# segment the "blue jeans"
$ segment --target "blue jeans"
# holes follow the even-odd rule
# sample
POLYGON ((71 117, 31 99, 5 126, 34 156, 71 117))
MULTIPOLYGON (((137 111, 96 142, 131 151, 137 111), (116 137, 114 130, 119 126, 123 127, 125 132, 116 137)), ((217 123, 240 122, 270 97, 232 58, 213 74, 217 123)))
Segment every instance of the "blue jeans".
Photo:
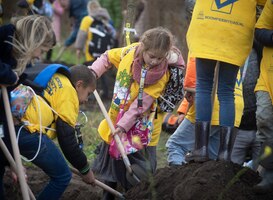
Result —
MULTIPOLYGON (((60 198, 68 185, 72 177, 71 172, 62 154, 52 140, 48 138, 44 133, 42 136, 41 147, 38 155, 32 162, 39 167, 50 177, 50 181, 40 193, 37 199, 40 200, 51 200, 60 199, 60 198)), ((21 155, 29 159, 33 158, 37 151, 39 142, 39 133, 34 133, 30 134, 24 127, 21 131, 19 138, 19 147, 21 155)))
MULTIPOLYGON (((181 165, 185 163, 186 163, 185 158, 186 153, 190 151, 194 150, 195 140, 195 124, 191 123, 188 119, 185 118, 173 134, 171 135, 166 144, 167 150, 167 160, 169 164, 177 165, 181 165)), ((211 129, 211 133, 209 139, 209 147, 208 145, 209 155, 210 159, 216 159, 218 154, 219 144, 219 139, 220 139, 219 135, 220 127, 218 126, 212 126, 211 129)))
MULTIPOLYGON (((214 72, 216 64, 215 60, 196 58, 196 70, 197 74, 195 102, 196 106, 196 121, 211 121, 212 110, 211 99, 213 84, 214 72)), ((219 112, 220 126, 234 127, 235 112, 234 95, 234 91, 236 80, 237 75, 239 67, 228 63, 220 62, 218 86, 217 94, 220 106, 220 114, 219 112)))

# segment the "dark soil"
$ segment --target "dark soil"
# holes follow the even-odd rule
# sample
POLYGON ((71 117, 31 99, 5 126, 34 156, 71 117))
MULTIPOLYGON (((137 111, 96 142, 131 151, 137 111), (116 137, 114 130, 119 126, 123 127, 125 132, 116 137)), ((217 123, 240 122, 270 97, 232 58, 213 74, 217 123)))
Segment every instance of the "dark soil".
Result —
MULTIPOLYGON (((261 180, 261 179, 257 173, 251 170, 229 162, 208 161, 208 162, 202 164, 198 163, 193 163, 178 167, 167 167, 157 170, 154 178, 149 181, 140 183, 125 194, 126 199, 133 199, 140 200, 144 199, 167 200, 250 200, 268 200, 273 199, 273 191, 265 195, 256 195, 251 188, 261 180), (239 177, 238 173, 245 172, 239 177), (230 184, 231 180, 235 180, 233 184, 230 184), (239 179, 232 179, 236 177, 239 179)), ((93 187, 82 182, 78 176, 74 175, 61 200, 81 200, 100 199, 102 190, 98 187, 93 187)), ((49 178, 39 169, 35 167, 28 167, 27 170, 29 187, 30 187, 34 194, 37 194, 45 185, 49 178)), ((5 176, 5 184, 6 196, 8 200, 13 200, 22 199, 19 186, 11 182, 9 176, 5 176)))
POLYGON ((242 200, 266 200, 273 199, 273 191, 265 195, 256 195, 251 188, 261 180, 257 173, 251 170, 229 162, 224 162, 210 161, 202 164, 198 163, 193 163, 178 167, 168 167, 160 169, 157 171, 153 179, 149 182, 143 182, 133 188, 126 193, 127 199, 151 199, 174 200, 242 200), (228 186, 231 181, 242 169, 247 170, 235 181, 228 189, 228 186))
MULTIPOLYGON (((70 183, 62 197, 61 200, 84 200, 86 199, 99 200, 101 196, 102 192, 102 190, 98 187, 94 187, 90 185, 85 184, 81 179, 79 176, 73 174, 73 177, 70 183)), ((35 196, 40 192, 47 183, 49 179, 48 177, 43 171, 38 168, 33 166, 34 167, 27 167, 26 170, 28 178, 28 184, 30 188, 35 196)), ((7 174, 4 179, 5 194, 6 200, 21 200, 22 198, 21 192, 20 189, 19 184, 14 184, 11 179, 8 175, 8 173, 5 174, 7 174)))

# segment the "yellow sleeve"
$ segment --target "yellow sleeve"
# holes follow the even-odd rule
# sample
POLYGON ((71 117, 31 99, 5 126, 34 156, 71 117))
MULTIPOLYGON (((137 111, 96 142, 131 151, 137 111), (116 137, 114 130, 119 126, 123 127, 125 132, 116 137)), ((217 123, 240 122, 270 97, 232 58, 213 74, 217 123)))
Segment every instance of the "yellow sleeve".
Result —
POLYGON ((30 6, 33 5, 33 4, 35 0, 27 0, 27 2, 30 6))
POLYGON ((89 28, 91 25, 93 21, 93 18, 89 16, 85 16, 82 20, 81 22, 80 29, 81 30, 85 32, 88 32, 89 28))
POLYGON ((273 14, 272 16, 273 10, 273 3, 272 5, 271 0, 268 0, 266 3, 264 8, 255 26, 257 28, 273 29, 273 22, 272 24, 273 18, 273 14))
POLYGON ((108 58, 110 62, 111 63, 112 63, 117 69, 121 60, 121 53, 123 48, 115 48, 107 51, 108 58))
POLYGON ((108 51, 107 52, 108 58, 111 63, 117 68, 118 68, 119 64, 123 58, 124 57, 132 50, 134 50, 137 45, 139 45, 139 43, 134 43, 130 45, 122 48, 115 48, 108 51))
POLYGON ((266 2, 266 0, 257 0, 257 5, 264 6, 266 2))

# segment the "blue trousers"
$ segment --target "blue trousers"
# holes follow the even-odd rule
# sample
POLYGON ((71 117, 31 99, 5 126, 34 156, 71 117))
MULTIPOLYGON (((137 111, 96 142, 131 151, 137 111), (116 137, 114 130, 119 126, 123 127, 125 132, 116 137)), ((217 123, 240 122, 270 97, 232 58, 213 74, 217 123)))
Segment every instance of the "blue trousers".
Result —
MULTIPOLYGON (((56 200, 60 198, 68 185, 72 177, 72 174, 62 154, 52 140, 48 138, 44 133, 42 139, 40 150, 38 155, 32 162, 39 167, 50 177, 50 181, 48 183, 40 193, 37 199, 40 200, 56 200)), ((21 155, 29 159, 33 158, 37 151, 39 142, 39 133, 34 133, 30 134, 27 130, 23 128, 20 134, 19 139, 19 147, 21 155)))
MULTIPOLYGON (((197 75, 196 88, 195 105, 196 103, 196 121, 211 121, 212 110, 211 99, 213 84, 214 72, 216 64, 215 60, 196 58, 196 71, 197 75)), ((228 63, 220 62, 219 74, 218 85, 217 93, 220 106, 220 114, 219 112, 220 126, 234 127, 235 112, 234 95, 234 91, 236 80, 237 75, 239 67, 228 63)))
MULTIPOLYGON (((167 150, 167 160, 169 164, 177 165, 181 165, 184 163, 186 163, 185 158, 186 153, 190 151, 194 150, 195 140, 195 124, 191 123, 186 117, 181 123, 174 133, 171 135, 166 144, 167 150)), ((219 135, 220 127, 218 126, 212 126, 211 131, 211 133, 209 139, 209 148, 208 146, 210 160, 211 159, 216 159, 218 154, 219 142, 220 137, 219 135)))

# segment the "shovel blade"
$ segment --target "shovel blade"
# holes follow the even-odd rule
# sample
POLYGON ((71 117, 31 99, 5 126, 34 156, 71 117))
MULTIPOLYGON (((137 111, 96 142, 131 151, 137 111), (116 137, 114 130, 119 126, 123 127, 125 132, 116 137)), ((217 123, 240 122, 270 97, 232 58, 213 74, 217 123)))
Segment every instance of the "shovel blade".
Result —
POLYGON ((144 180, 147 180, 148 179, 148 175, 147 170, 146 172, 143 168, 136 164, 132 164, 131 167, 133 173, 131 175, 127 170, 126 174, 126 178, 129 183, 133 186, 137 185, 140 182, 144 180))

